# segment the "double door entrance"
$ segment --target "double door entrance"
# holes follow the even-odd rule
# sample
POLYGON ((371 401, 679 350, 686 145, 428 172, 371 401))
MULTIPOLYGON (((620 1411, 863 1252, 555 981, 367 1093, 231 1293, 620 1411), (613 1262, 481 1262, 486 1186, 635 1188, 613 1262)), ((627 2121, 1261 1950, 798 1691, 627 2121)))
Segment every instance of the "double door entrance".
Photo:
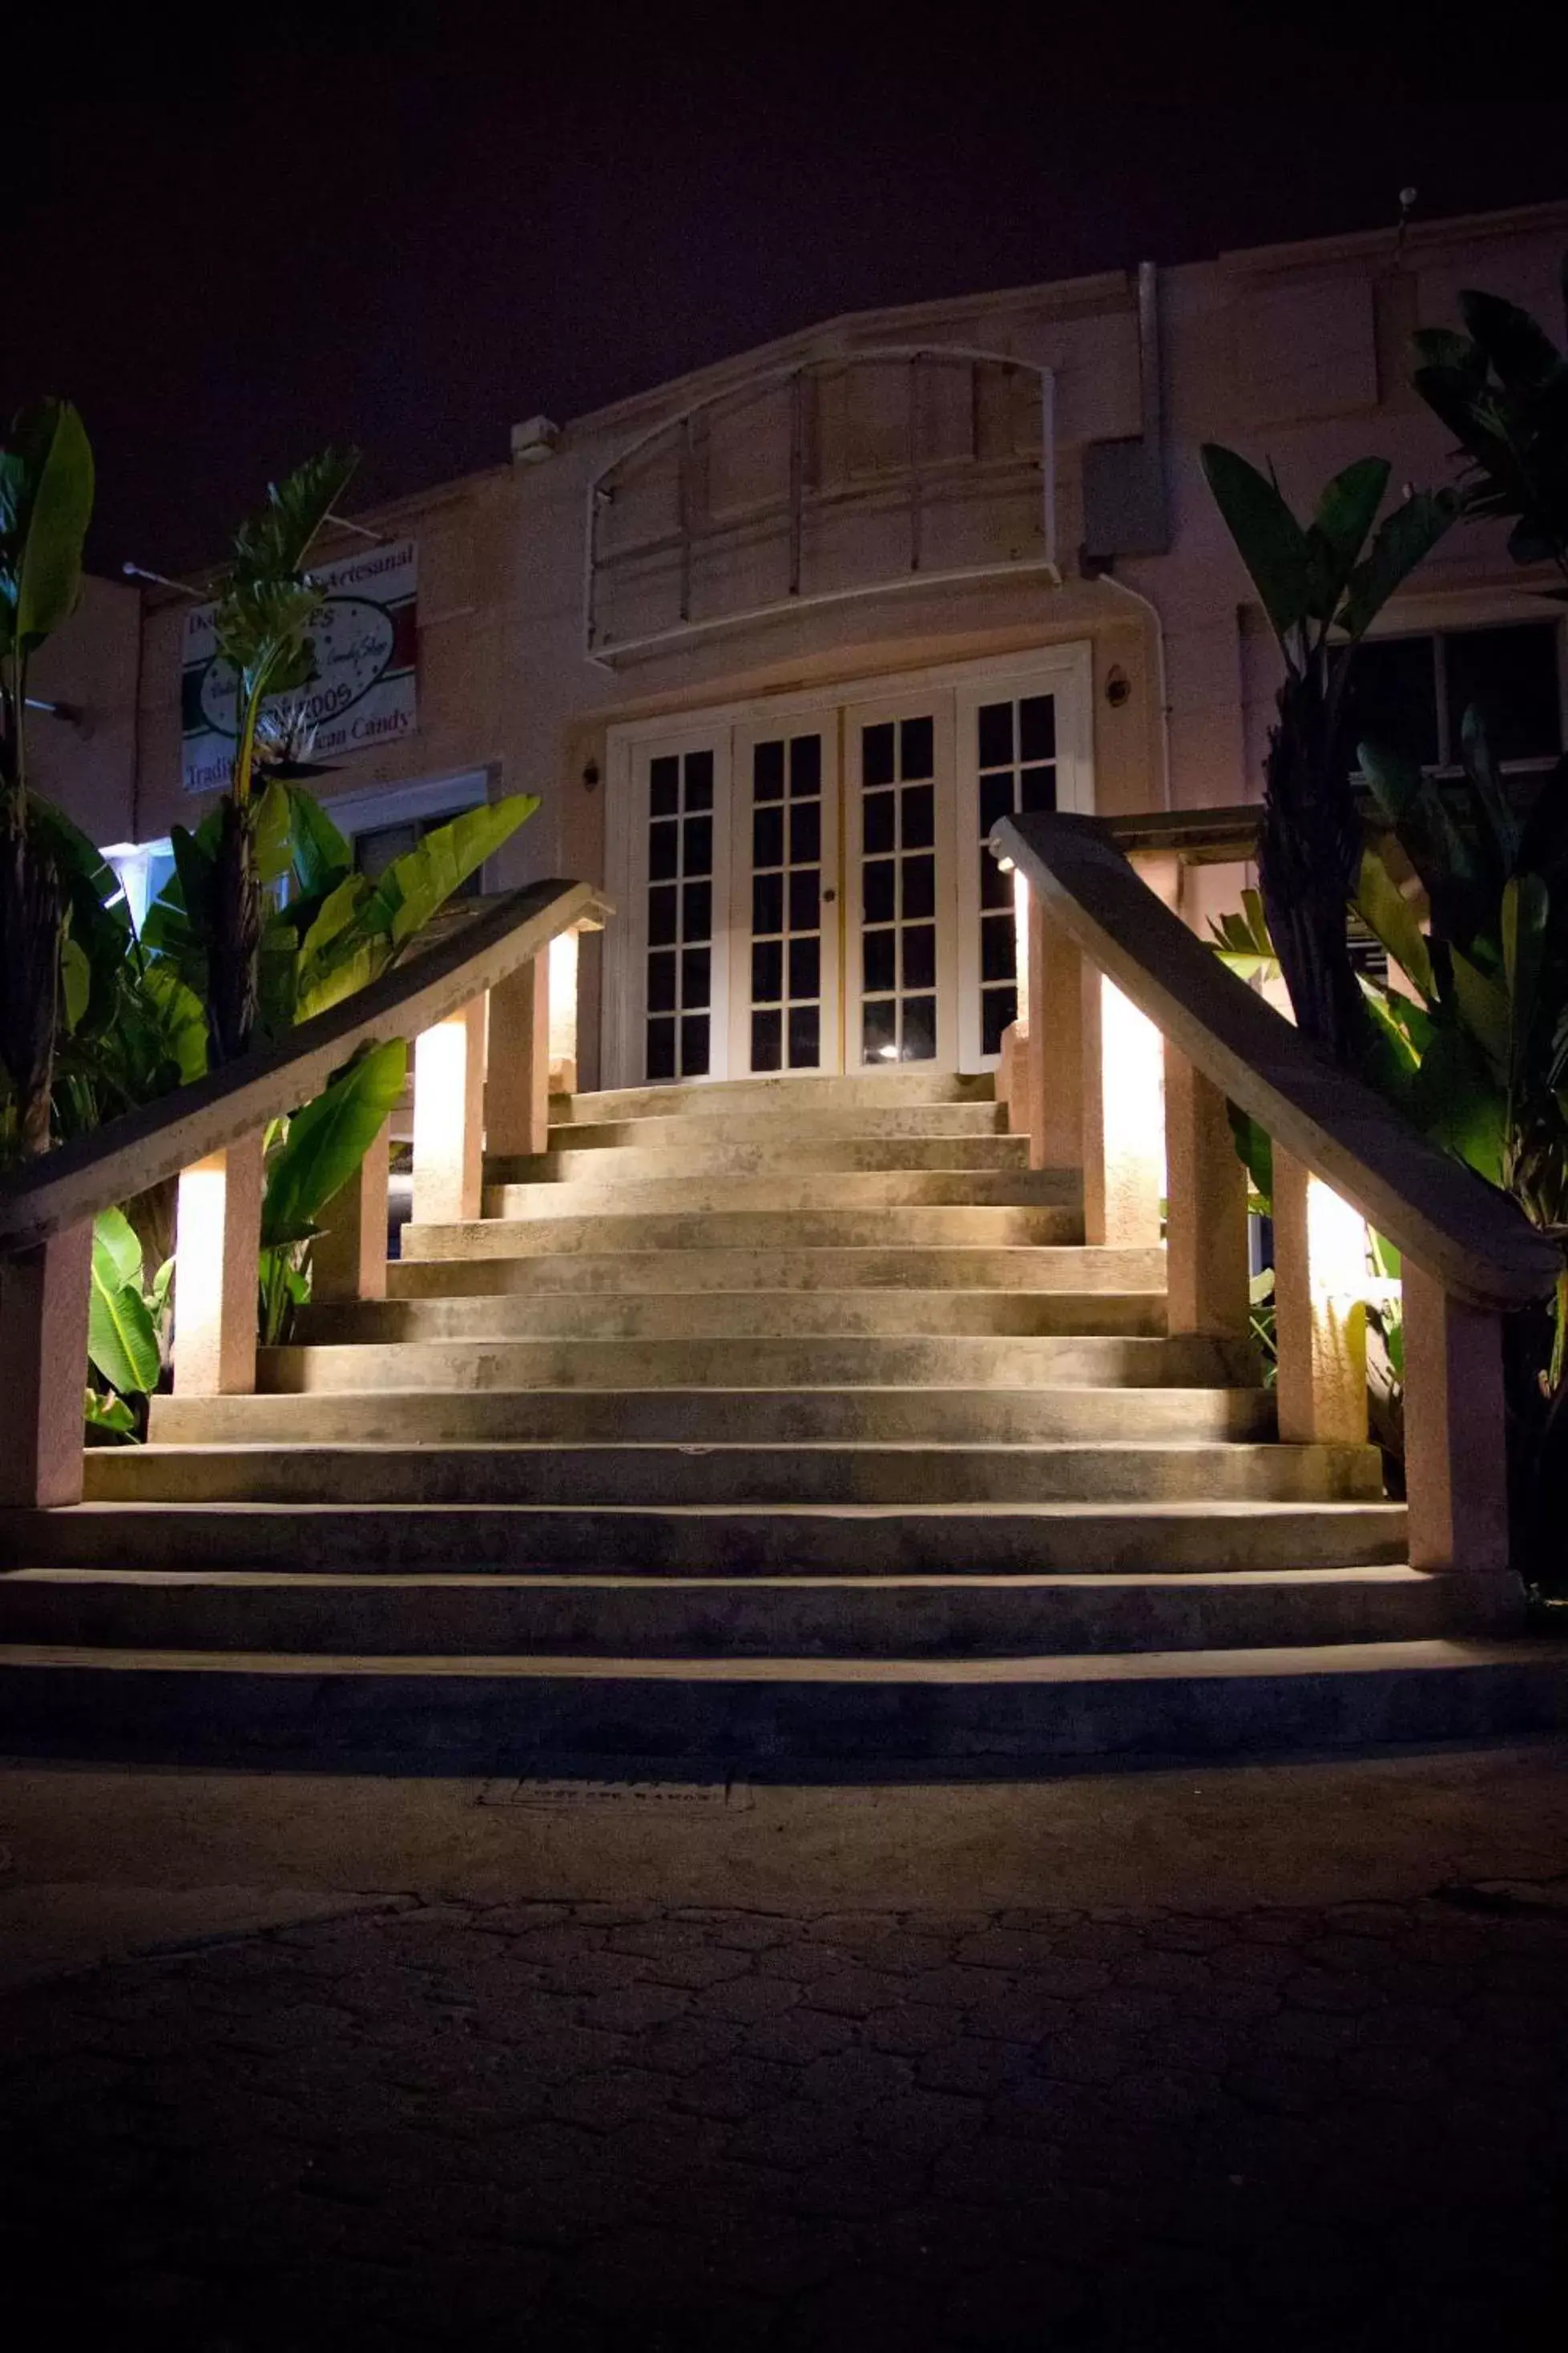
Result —
POLYGON ((998 818, 1017 809, 1091 809, 1087 648, 1068 648, 855 687, 797 694, 612 731, 609 744, 607 886, 619 912, 606 936, 605 1084, 876 1071, 917 1064, 945 1071, 987 1068, 1017 1007, 1013 887, 983 847, 998 818))

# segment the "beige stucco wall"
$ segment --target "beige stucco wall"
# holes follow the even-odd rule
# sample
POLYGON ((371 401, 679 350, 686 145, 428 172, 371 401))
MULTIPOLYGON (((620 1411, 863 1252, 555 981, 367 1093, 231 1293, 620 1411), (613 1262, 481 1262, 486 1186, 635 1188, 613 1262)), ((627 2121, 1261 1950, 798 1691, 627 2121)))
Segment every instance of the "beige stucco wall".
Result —
POLYGON ((63 807, 100 844, 138 839, 136 717, 141 627, 140 597, 129 586, 89 575, 74 616, 36 655, 29 670, 28 696, 68 705, 79 717, 63 718, 35 711, 28 715, 29 773, 34 788, 63 807))
MULTIPOLYGON (((1568 238, 1568 205, 1473 222, 1417 226, 1398 256, 1389 235, 1236 255, 1162 273, 1159 283, 1172 547, 1166 555, 1118 560, 1113 581, 1079 577, 1084 446, 1139 430, 1141 389, 1135 280, 1125 272, 838 320, 576 421, 543 462, 500 466, 360 517, 386 536, 416 533, 420 546, 418 725, 415 737, 345 763, 325 793, 489 771, 491 789, 537 791, 545 805, 498 862, 501 881, 552 871, 600 879, 605 866, 604 737, 609 724, 651 712, 1079 639, 1093 647, 1097 793, 1107 811, 1239 803, 1256 797, 1275 680, 1275 653, 1200 475, 1199 445, 1215 437, 1273 464, 1299 505, 1352 457, 1386 454, 1398 484, 1447 475, 1446 437, 1407 388, 1407 338, 1413 326, 1452 320, 1457 289, 1480 282, 1554 318, 1556 258, 1568 238), (591 483, 602 470, 666 420, 720 392, 742 397, 775 373, 833 355, 914 343, 1005 354, 1056 372, 1055 498, 1061 586, 1033 572, 983 583, 880 591, 704 635, 602 666, 584 646, 584 532, 591 483), (1114 668, 1131 690, 1114 707, 1104 691, 1114 668)), ((179 789, 179 600, 153 592, 146 609, 139 720, 132 722, 126 592, 100 583, 57 656, 93 672, 105 717, 82 744, 45 747, 55 788, 99 836, 153 838, 200 809, 179 789), (134 805, 127 762, 139 736, 134 805)), ((1394 627, 1541 613, 1495 534, 1457 532, 1386 617, 1394 627)), ((731 496, 744 496, 747 450, 732 435, 721 462, 731 496)))

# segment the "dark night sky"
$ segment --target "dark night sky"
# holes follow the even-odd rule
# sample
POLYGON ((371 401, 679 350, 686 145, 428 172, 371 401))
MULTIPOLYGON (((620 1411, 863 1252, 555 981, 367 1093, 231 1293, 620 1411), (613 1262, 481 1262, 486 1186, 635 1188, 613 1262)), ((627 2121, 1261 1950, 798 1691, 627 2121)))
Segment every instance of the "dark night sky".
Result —
POLYGON ((456 6, 267 8, 228 16, 220 0, 188 20, 173 8, 125 9, 118 34, 65 6, 29 12, 37 57, 4 138, 21 156, 0 332, 0 402, 58 390, 83 407, 100 455, 96 563, 176 569, 213 555, 268 477, 330 438, 365 448, 361 501, 503 459, 510 423, 540 409, 560 418, 837 311, 1392 222, 1399 186, 1415 182, 1426 216, 1568 195, 1563 83, 1542 69, 1543 10, 1469 10, 1464 32, 1429 7, 1271 11, 1168 6, 1152 31, 1106 5, 951 8, 939 34, 910 8, 708 12, 584 5, 467 16, 456 6))

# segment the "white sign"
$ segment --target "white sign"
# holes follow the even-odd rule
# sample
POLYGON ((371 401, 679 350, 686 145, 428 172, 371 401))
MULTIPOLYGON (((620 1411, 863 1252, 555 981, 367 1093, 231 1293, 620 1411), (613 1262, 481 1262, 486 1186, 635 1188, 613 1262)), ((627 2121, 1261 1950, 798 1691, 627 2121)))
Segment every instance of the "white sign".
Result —
MULTIPOLYGON (((268 700, 268 712, 301 712, 315 735, 307 757, 326 763, 413 733, 416 722, 417 542, 408 539, 363 551, 313 568, 310 577, 325 590, 325 601, 310 627, 317 675, 308 686, 268 700)), ((193 608, 186 617, 182 652, 183 786, 188 795, 224 790, 228 784, 237 733, 237 679, 232 664, 217 656, 215 629, 216 604, 193 608)))

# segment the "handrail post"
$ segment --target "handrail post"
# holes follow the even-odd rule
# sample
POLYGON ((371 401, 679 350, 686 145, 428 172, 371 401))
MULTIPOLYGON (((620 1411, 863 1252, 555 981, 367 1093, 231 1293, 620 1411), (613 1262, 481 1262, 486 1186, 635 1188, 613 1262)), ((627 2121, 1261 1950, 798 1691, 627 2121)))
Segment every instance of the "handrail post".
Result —
POLYGON ((1064 932, 1051 920, 1038 892, 1031 891, 1028 908, 1027 1026, 1025 1042, 1031 1169, 1079 1172, 1082 1166, 1083 1105, 1085 1069, 1082 1028, 1084 959, 1064 932))
POLYGON ((1052 921, 1038 894, 1031 892, 1029 905, 1027 1076, 1031 1168, 1081 1176, 1085 1243, 1091 1245, 1145 1245, 1159 1242, 1162 1185, 1159 1034, 1052 921))
POLYGON ((264 1134, 258 1129, 185 1168, 179 1177, 176 1212, 174 1389, 178 1396, 201 1398, 250 1393, 255 1389, 264 1134))
POLYGON ((1522 1608, 1522 1588, 1510 1577, 1502 1328, 1500 1315, 1459 1302, 1406 1258, 1402 1271, 1405 1364, 1405 1439, 1410 1563, 1415 1568, 1457 1573, 1478 1581, 1474 1600, 1483 1604, 1483 1614, 1505 1620, 1522 1608))
POLYGON ((1245 1338, 1250 1327, 1247 1175, 1234 1145, 1226 1095, 1167 1039, 1164 1048, 1168 1331, 1172 1334, 1245 1338))
POLYGON ((549 951, 521 965, 490 991, 489 1057, 485 1095, 486 1143, 490 1155, 531 1157, 547 1150, 550 1045, 549 951))
POLYGON ((83 1398, 86 1380, 92 1222, 87 1219, 30 1249, 0 1259, 0 1362, 5 1368, 7 1401, 0 1419, 0 1506, 7 1508, 49 1507, 80 1503, 83 1491, 83 1398))
POLYGON ((386 1293, 387 1240, 391 1122, 384 1123, 364 1155, 358 1170, 327 1204, 310 1248, 311 1299, 317 1303, 347 1303, 384 1299, 386 1293))
POLYGON ((1273 1152, 1273 1215, 1279 1436, 1285 1441, 1365 1443, 1368 1432, 1366 1382, 1365 1233, 1363 1219, 1276 1142, 1273 1152))
POLYGON ((413 1219, 417 1224, 466 1222, 479 1217, 482 1189, 486 998, 481 995, 419 1035, 416 1042, 413 1130, 413 1219))

